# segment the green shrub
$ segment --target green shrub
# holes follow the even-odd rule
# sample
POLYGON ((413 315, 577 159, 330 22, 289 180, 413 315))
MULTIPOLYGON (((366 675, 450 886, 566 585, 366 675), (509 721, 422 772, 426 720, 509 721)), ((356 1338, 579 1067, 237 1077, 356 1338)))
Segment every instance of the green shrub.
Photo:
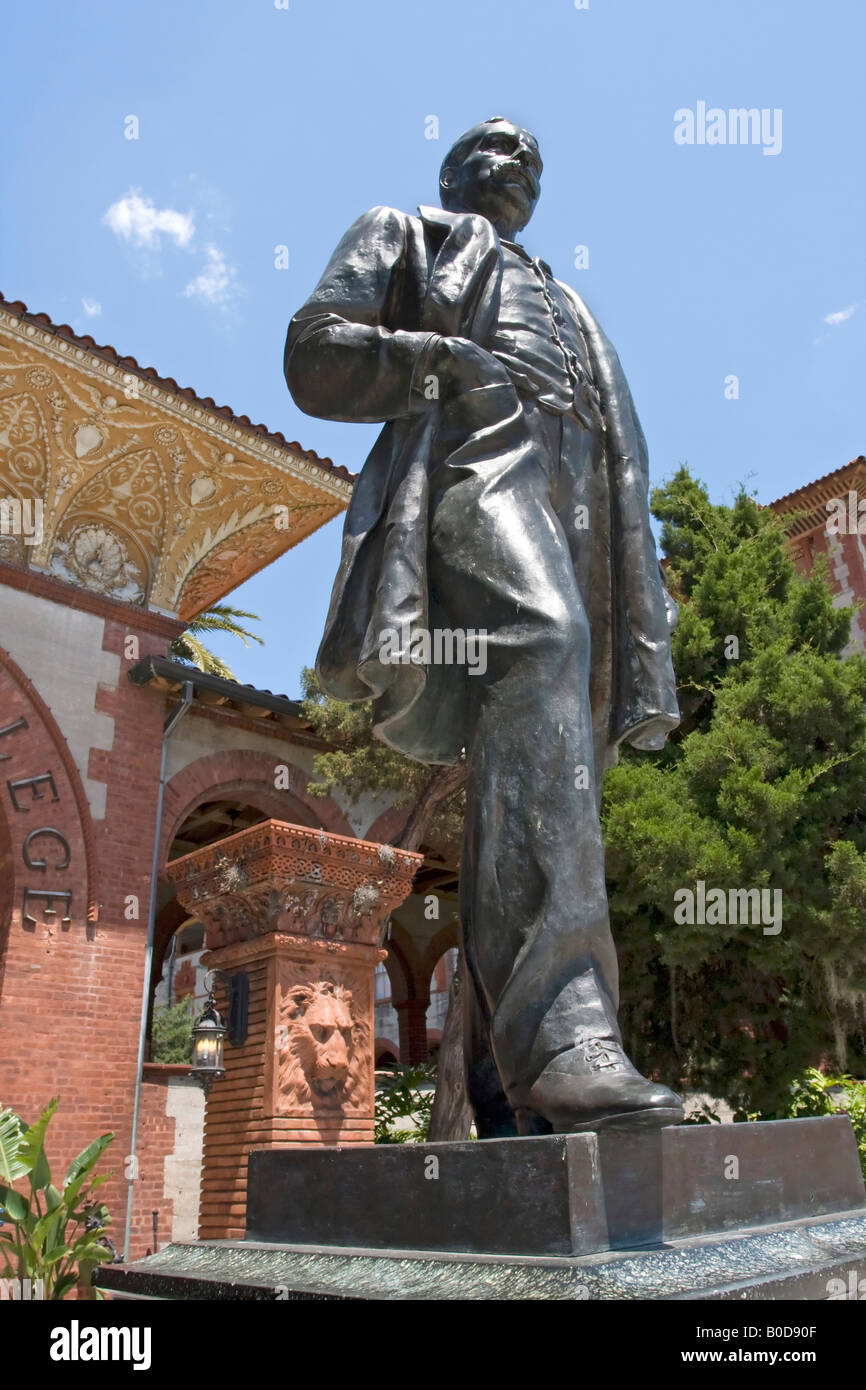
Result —
POLYGON ((154 1006, 151 1036, 151 1061, 163 1063, 191 1063, 191 1031, 195 1020, 192 996, 186 996, 173 1005, 158 1005, 154 1006))
POLYGON ((866 1178, 866 1083, 849 1075, 826 1075, 811 1067, 795 1080, 791 1089, 791 1100, 783 1114, 764 1115, 759 1118, 797 1118, 847 1112, 854 1130, 861 1164, 866 1178))
POLYGON ((414 1066, 396 1065, 389 1069, 394 1074, 377 1087, 375 1102, 375 1120, 374 1135, 376 1143, 391 1143, 422 1142, 427 1139, 434 1098, 437 1069, 434 1061, 414 1066), (421 1090, 422 1085, 430 1089, 421 1090))

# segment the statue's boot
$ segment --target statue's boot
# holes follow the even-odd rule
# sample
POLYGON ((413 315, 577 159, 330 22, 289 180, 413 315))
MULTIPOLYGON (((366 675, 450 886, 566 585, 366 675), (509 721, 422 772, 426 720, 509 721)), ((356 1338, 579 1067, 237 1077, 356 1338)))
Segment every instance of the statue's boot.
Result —
POLYGON ((628 1059, 620 1043, 609 1036, 583 1036, 575 1047, 556 1056, 544 1069, 528 1093, 527 1106, 518 1108, 515 1114, 520 1134, 542 1133, 549 1125, 557 1134, 616 1129, 652 1128, 682 1123, 684 1116, 682 1101, 672 1090, 642 1076, 628 1059))

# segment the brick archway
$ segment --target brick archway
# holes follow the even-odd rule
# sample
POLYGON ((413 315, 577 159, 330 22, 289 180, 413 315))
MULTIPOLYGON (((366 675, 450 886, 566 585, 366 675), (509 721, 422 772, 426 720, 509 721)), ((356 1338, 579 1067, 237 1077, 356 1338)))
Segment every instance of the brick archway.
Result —
POLYGON ((156 988, 162 977, 167 949, 175 932, 189 919, 189 914, 173 897, 157 914, 155 922, 153 949, 149 987, 148 1012, 146 1030, 148 1058, 150 1054, 156 988))
POLYGON ((5 809, 0 805, 0 996, 2 996, 5 951, 4 947, 9 933, 13 908, 14 876, 12 841, 5 809))
POLYGON ((383 1035, 376 1035, 374 1042, 374 1056, 377 1069, 381 1066, 387 1065, 382 1059, 385 1053, 395 1062, 399 1061, 399 1043, 395 1040, 383 1035))
POLYGON ((393 1006, 398 1010, 410 1000, 423 999, 429 1003, 428 992, 429 972, 425 977, 423 961, 409 932, 392 918, 389 937, 384 944, 389 954, 384 964, 391 983, 393 1006))
POLYGON ((393 843, 394 839, 406 824, 409 814, 409 808, 389 807, 378 815, 370 824, 364 832, 363 838, 374 842, 385 843, 393 843))
POLYGON ((427 974, 428 980, 432 976, 436 966, 443 955, 450 949, 454 947, 459 947, 460 941, 460 934, 459 921, 455 915, 453 919, 443 925, 440 929, 428 942, 423 959, 423 968, 427 974))
POLYGON ((306 812, 305 823, 337 833, 354 837, 354 831, 336 801, 332 797, 314 798, 306 792, 309 775, 292 764, 277 749, 273 755, 245 750, 232 750, 202 757, 189 764, 171 778, 166 786, 159 856, 160 874, 168 877, 168 853, 182 823, 198 806, 210 799, 243 797, 266 816, 296 822, 298 803, 306 812), (288 786, 285 791, 274 788, 276 766, 288 766, 288 786))
MULTIPOLYGON (((93 826, 82 780, 66 741, 52 713, 29 678, 5 650, 0 648, 0 765, 6 832, 9 838, 8 873, 4 873, 5 893, 12 898, 8 916, 30 926, 47 918, 53 927, 64 919, 81 925, 98 919, 93 826)), ((0 951, 7 936, 0 937, 0 951)))

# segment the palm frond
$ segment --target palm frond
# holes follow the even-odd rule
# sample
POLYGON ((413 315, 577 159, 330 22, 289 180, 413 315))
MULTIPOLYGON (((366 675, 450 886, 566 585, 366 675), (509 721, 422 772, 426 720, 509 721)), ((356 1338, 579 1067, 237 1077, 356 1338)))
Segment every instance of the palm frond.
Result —
POLYGON ((229 665, 211 652, 188 631, 179 636, 171 645, 171 654, 181 660, 195 667, 206 674, 210 674, 234 681, 236 677, 229 665))
POLYGON ((247 647, 252 640, 264 646, 264 639, 241 626, 240 619, 260 621, 259 615, 243 610, 237 609, 225 604, 215 604, 202 613, 191 619, 187 631, 195 634, 210 631, 223 631, 240 638, 247 647))
POLYGON ((249 611, 235 608, 227 604, 214 604, 207 610, 191 619, 187 628, 169 645, 171 655, 196 667, 205 673, 231 680, 237 679, 229 665, 197 640, 197 635, 209 632, 221 631, 237 637, 249 648, 250 640, 264 646, 264 639, 241 626, 240 620, 260 621, 259 616, 249 611))

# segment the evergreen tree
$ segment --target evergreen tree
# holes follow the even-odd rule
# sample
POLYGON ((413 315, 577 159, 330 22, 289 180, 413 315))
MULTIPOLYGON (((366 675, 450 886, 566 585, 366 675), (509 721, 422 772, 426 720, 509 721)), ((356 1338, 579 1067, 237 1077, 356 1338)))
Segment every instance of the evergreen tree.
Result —
POLYGON ((673 651, 684 723, 661 755, 626 755, 606 777, 604 813, 612 920, 620 954, 625 1044, 637 1066, 729 1100, 741 1112, 783 1113, 795 1075, 823 1061, 862 1069, 866 1055, 866 827, 862 787, 866 766, 866 656, 841 656, 849 637, 850 610, 835 608, 821 567, 801 578, 788 557, 782 524, 742 489, 730 507, 711 504, 705 488, 683 468, 650 499, 659 521, 668 585, 681 607, 673 651), (781 890, 782 929, 757 922, 676 921, 677 890, 695 889, 699 879, 709 888, 781 890))

